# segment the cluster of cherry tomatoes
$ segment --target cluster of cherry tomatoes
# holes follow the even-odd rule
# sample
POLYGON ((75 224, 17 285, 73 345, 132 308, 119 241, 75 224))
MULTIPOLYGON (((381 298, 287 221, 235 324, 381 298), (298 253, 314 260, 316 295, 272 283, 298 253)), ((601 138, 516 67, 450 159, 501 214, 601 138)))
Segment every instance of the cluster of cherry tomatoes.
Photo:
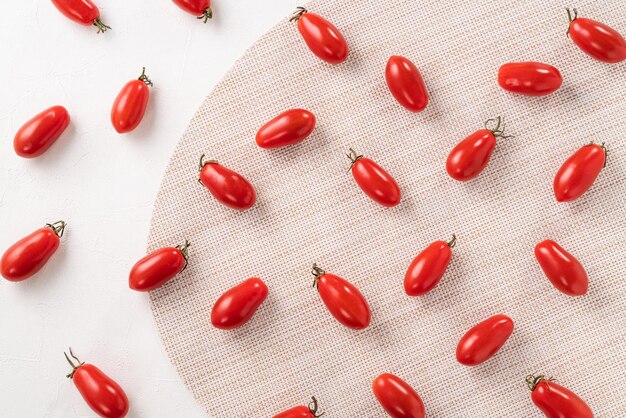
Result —
MULTIPOLYGON (((17 282, 25 280, 37 273, 57 250, 67 224, 63 220, 39 229, 15 243, 4 253, 0 262, 0 272, 7 280, 17 282)), ((314 263, 312 270, 314 283, 324 304, 335 319, 348 328, 359 330, 369 326, 371 318, 370 307, 361 292, 347 280, 323 270, 314 263)), ((64 354, 72 369, 69 375, 90 407, 101 417, 123 418, 129 410, 128 398, 120 386, 95 366, 81 362, 70 349, 70 355, 64 354)), ((452 149, 446 161, 446 171, 454 180, 467 181, 479 175, 487 166, 498 138, 506 138, 502 117, 485 121, 485 127, 469 135, 452 149)), ((564 162, 554 177, 554 195, 558 202, 571 201, 583 195, 591 186, 607 162, 605 146, 591 143, 583 146, 564 162)), ((226 330, 240 327, 250 320, 268 295, 269 289, 260 278, 250 278, 223 293, 212 306, 211 322, 214 327, 226 330)), ((256 200, 255 188, 242 175, 202 155, 200 159, 198 180, 218 202, 232 209, 243 211, 253 207, 256 200)), ((461 365, 475 366, 488 360, 504 345, 514 330, 514 323, 507 315, 498 314, 480 322, 459 339, 455 356, 461 365)), ((158 249, 138 261, 129 272, 129 288, 144 292, 159 288, 187 268, 190 242, 177 246, 158 249)), ((535 256, 542 269, 555 288, 567 295, 578 296, 587 293, 588 277, 579 261, 551 239, 536 244, 535 256)), ((614 63, 626 60, 626 42, 618 32, 599 22, 579 17, 568 10, 570 22, 568 34, 585 53, 600 61, 614 63)), ((433 290, 445 274, 457 239, 453 234, 451 241, 435 241, 418 254, 408 267, 403 284, 407 296, 421 296, 433 290)), ((542 96, 558 90, 563 80, 558 68, 534 61, 503 64, 498 73, 498 83, 503 89, 518 94, 542 96)), ((69 114, 62 106, 55 106, 37 115, 20 128, 14 139, 15 152, 21 157, 33 158, 42 154, 59 138, 70 122, 69 114)), ((300 7, 292 17, 308 47, 319 58, 331 64, 340 64, 348 57, 349 48, 339 29, 323 18, 300 7)), ((526 377, 533 402, 550 418, 588 418, 594 415, 583 400, 572 392, 542 375, 526 377)), ((416 65, 403 56, 391 56, 385 70, 385 78, 391 94, 407 111, 422 112, 428 104, 427 88, 416 65)), ((304 109, 291 109, 275 117, 259 129, 256 136, 257 146, 266 149, 288 146, 305 140, 315 129, 316 119, 313 113, 304 109)), ((349 149, 350 170, 358 186, 372 200, 385 207, 393 207, 401 203, 401 190, 392 176, 375 162, 349 149)), ((413 388, 397 376, 385 373, 373 381, 374 395, 389 415, 395 418, 420 418, 425 416, 424 404, 413 388)), ((118 133, 130 132, 141 123, 149 98, 151 82, 144 70, 139 78, 126 84, 114 102, 111 115, 112 124, 118 133)), ((53 4, 67 17, 81 24, 95 25, 101 33, 110 28, 101 22, 98 8, 89 0, 52 0, 53 4)), ((172 0, 180 7, 206 21, 212 16, 209 0, 172 0)), ((301 405, 278 414, 274 418, 319 417, 317 401, 314 397, 308 406, 301 405)))

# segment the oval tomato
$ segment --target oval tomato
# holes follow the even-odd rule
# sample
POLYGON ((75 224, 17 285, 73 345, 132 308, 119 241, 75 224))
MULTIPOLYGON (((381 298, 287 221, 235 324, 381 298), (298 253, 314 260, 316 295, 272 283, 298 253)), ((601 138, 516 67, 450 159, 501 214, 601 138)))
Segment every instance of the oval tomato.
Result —
POLYGON ((386 373, 377 377, 373 383, 373 391, 376 397, 387 413, 394 418, 425 418, 425 413, 424 404, 419 396, 411 386, 397 376, 386 373))
POLYGON ((533 402, 544 414, 548 418, 594 418, 593 413, 587 404, 583 400, 570 390, 541 375, 536 377, 532 375, 526 376, 526 381, 531 391, 531 398, 533 402))
POLYGON ((103 23, 100 19, 100 13, 98 7, 90 0, 52 0, 53 5, 64 15, 71 20, 77 23, 87 26, 93 25, 98 28, 98 33, 105 32, 106 30, 111 28, 103 23))
POLYGON ((101 371, 100 369, 93 365, 83 363, 75 356, 70 347, 70 354, 77 363, 76 366, 70 359, 66 353, 64 353, 67 360, 72 367, 72 372, 66 376, 73 380, 75 385, 85 401, 92 410, 101 417, 106 418, 123 418, 127 413, 129 409, 129 402, 127 397, 120 385, 101 371))
POLYGON ((428 103, 428 95, 425 84, 419 71, 415 65, 405 57, 399 56, 391 56, 387 62, 385 76, 388 87, 395 99, 405 108, 413 112, 420 112, 425 109, 428 103))
POLYGON ((304 7, 298 7, 296 13, 292 16, 291 21, 297 21, 298 28, 309 49, 319 58, 331 64, 338 64, 344 62, 348 55, 348 46, 340 31, 332 24, 322 17, 313 13, 309 13, 304 7))
POLYGON ((70 122, 70 118, 69 114, 65 108, 61 106, 53 106, 38 114, 28 121, 19 129, 14 138, 14 149, 17 155, 24 158, 33 158, 41 155, 49 149, 67 128, 70 122))
POLYGON ((602 169, 606 164, 606 149, 603 145, 591 144, 583 146, 565 161, 556 174, 553 185, 555 196, 558 202, 563 202, 575 200, 586 192, 592 185, 602 169))
POLYGON ((509 317, 500 314, 491 317, 470 329, 461 339, 458 344, 456 352, 456 357, 459 363, 468 366, 474 366, 482 363, 494 355, 505 343, 512 333, 514 328, 514 323, 509 317))
POLYGON ((290 409, 273 416, 273 418, 316 418, 321 417, 324 413, 317 414, 318 410, 318 404, 316 398, 312 396, 312 400, 308 406, 301 405, 290 409))
POLYGON ((47 262, 57 250, 60 244, 60 239, 63 235, 66 223, 61 220, 53 224, 47 224, 44 228, 40 228, 17 242, 5 251, 0 262, 0 268, 2 276, 7 280, 15 282, 26 280, 41 270, 47 262))
POLYGON ((535 255, 542 269, 552 284, 560 291, 565 294, 572 296, 578 296, 586 294, 588 287, 588 277, 583 267, 577 259, 552 240, 546 240, 539 243, 535 246, 535 255))
POLYGON ((405 275, 404 284, 405 292, 410 296, 418 296, 426 294, 436 286, 444 274, 450 261, 452 254, 451 249, 456 245, 456 237, 454 234, 450 242, 440 241, 436 241, 431 244, 416 257, 410 265, 405 275))
POLYGON ((446 169, 449 175, 454 179, 460 181, 467 181, 474 178, 479 175, 488 163, 496 144, 496 137, 509 138, 510 136, 504 136, 504 126, 501 117, 485 121, 485 128, 477 131, 463 140, 453 148, 446 161, 446 169), (492 130, 488 129, 489 122, 495 122, 496 126, 492 130))
POLYGON ((561 75, 557 68, 550 65, 538 62, 517 62, 513 63, 508 63, 501 66, 498 73, 498 83, 504 89, 511 92, 531 96, 542 96, 547 95, 559 89, 563 80, 561 75))
POLYGON ((160 287, 186 268, 188 263, 188 249, 190 244, 187 240, 185 243, 174 247, 168 247, 159 249, 147 255, 137 262, 132 268, 129 275, 129 287, 134 290, 145 292, 153 290, 160 287))
POLYGON ((401 191, 394 178, 389 174, 385 170, 372 160, 359 155, 351 148, 348 157, 351 161, 351 172, 356 182, 366 195, 378 203, 386 207, 392 207, 398 205, 401 200, 401 191))
POLYGON ((211 314, 211 323, 217 328, 228 330, 239 327, 249 321, 268 295, 268 288, 264 282, 258 278, 251 278, 223 293, 213 307, 211 314))
POLYGON ((619 32, 604 24, 590 19, 577 17, 577 10, 573 9, 573 14, 567 9, 568 16, 570 23, 567 33, 578 47, 588 55, 597 60, 609 63, 618 63, 626 59, 626 41, 619 32))
POLYGON ((211 0, 173 0, 173 2, 183 10, 198 17, 196 19, 203 19, 205 24, 210 19, 211 19, 213 15, 211 7, 211 0))
POLYGON ((358 330, 366 328, 370 324, 371 315, 369 306, 363 296, 356 287, 342 278, 333 274, 328 274, 314 264, 313 266, 312 273, 315 277, 314 286, 316 286, 322 300, 332 315, 342 324, 349 328, 358 330))
POLYGON ((146 75, 144 66, 142 73, 138 79, 128 82, 120 92, 114 102, 111 113, 111 120, 114 127, 118 133, 126 133, 135 129, 143 119, 150 95, 149 86, 154 85, 146 75))
POLYGON ((199 180, 219 202, 228 207, 241 211, 246 210, 252 207, 256 200, 256 193, 252 185, 241 175, 221 165, 215 161, 204 161, 204 155, 202 155, 200 161, 200 176, 199 180))
POLYGON ((312 112, 302 109, 292 109, 282 113, 268 122, 259 129, 256 135, 256 142, 259 147, 267 149, 281 147, 294 144, 302 141, 311 134, 315 127, 316 119, 312 112))

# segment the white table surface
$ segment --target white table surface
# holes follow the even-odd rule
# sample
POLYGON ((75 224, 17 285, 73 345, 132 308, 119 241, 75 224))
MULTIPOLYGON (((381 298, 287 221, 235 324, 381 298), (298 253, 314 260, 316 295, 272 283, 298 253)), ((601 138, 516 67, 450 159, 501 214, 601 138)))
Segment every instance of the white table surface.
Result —
POLYGON ((62 219, 69 223, 59 251, 42 271, 25 282, 13 283, 0 279, 0 416, 14 418, 95 417, 65 374, 71 371, 62 354, 70 344, 81 360, 93 363, 120 383, 127 393, 131 404, 129 417, 205 417, 167 359, 152 317, 148 295, 130 291, 127 282, 129 268, 143 255, 154 200, 169 157, 197 107, 238 57, 260 36, 300 4, 292 0, 213 0, 214 19, 205 25, 177 8, 170 0, 98 0, 103 21, 114 29, 98 36, 96 28, 77 25, 60 14, 48 0, 4 1, 0 1, 0 137, 0 251, 44 224, 62 219), (12 148, 13 136, 23 123, 50 105, 65 105, 72 118, 71 126, 46 154, 32 161, 17 157, 12 148), (139 76, 143 65, 155 84, 144 121, 134 132, 120 137, 110 124, 110 109, 116 95, 126 82, 139 76))

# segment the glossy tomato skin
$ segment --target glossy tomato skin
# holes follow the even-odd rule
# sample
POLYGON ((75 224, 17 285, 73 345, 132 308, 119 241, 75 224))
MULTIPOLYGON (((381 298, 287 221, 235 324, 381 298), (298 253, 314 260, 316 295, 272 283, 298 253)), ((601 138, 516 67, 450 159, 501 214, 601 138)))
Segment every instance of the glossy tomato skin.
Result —
POLYGON ((377 377, 373 383, 373 391, 377 399, 391 418, 425 418, 425 410, 424 405, 420 397, 410 385, 398 377, 392 374, 384 373, 377 377))
POLYGON ((570 390, 552 381, 542 380, 532 388, 531 398, 533 402, 544 414, 548 418, 594 418, 593 413, 587 404, 583 400, 570 390))
POLYGON ((213 306, 211 317, 211 321, 214 327, 226 330, 237 328, 249 321, 268 295, 268 288, 264 282, 258 278, 251 278, 223 293, 213 306))
POLYGON ((553 186, 555 196, 558 202, 562 202, 573 201, 588 191, 604 166, 606 162, 606 151, 602 146, 595 144, 590 144, 582 147, 566 160, 556 174, 553 186))
POLYGON ((292 20, 297 20, 298 29, 305 42, 311 51, 319 58, 331 64, 340 64, 347 58, 349 50, 347 43, 339 30, 331 23, 322 17, 314 13, 310 13, 303 8, 299 8, 292 20))
POLYGON ((143 119, 150 95, 149 87, 153 84, 145 74, 145 67, 139 79, 128 82, 122 89, 115 100, 111 112, 111 120, 115 130, 119 133, 128 133, 135 129, 143 119))
POLYGON ((144 292, 151 291, 160 287, 186 268, 187 264, 187 250, 190 243, 186 243, 185 245, 177 247, 167 247, 159 249, 147 255, 137 262, 132 268, 129 275, 129 287, 134 290, 144 292))
POLYGON ((88 364, 81 364, 73 373, 73 381, 85 401, 93 411, 103 418, 123 418, 127 413, 129 409, 129 402, 127 396, 119 384, 109 377, 94 365, 88 364))
POLYGON ((357 184, 368 197, 385 207, 393 207, 399 204, 401 200, 401 192, 399 187, 394 178, 374 161, 370 159, 358 155, 351 149, 349 157, 352 161, 351 172, 357 184))
POLYGON ((575 44, 584 52, 588 55, 597 60, 608 63, 618 63, 626 59, 626 41, 621 34, 612 28, 600 22, 585 18, 579 18, 575 17, 570 23, 568 34, 575 44))
POLYGON ((90 0, 51 0, 53 4, 61 13, 74 22, 87 26, 93 25, 95 20, 101 16, 98 7, 90 0))
POLYGON ((259 129, 256 135, 256 142, 259 147, 267 149, 281 147, 298 143, 302 141, 310 135, 314 129, 316 124, 316 118, 310 111, 302 109, 291 109, 277 116, 268 122, 259 129))
POLYGON ((62 134, 68 126, 70 122, 70 118, 69 114, 65 108, 61 106, 53 106, 38 114, 28 121, 19 129, 14 138, 14 149, 17 155, 24 158, 34 158, 39 156, 46 152, 56 141, 62 134))
POLYGON ((185 11, 196 16, 202 16, 205 12, 211 8, 211 4, 210 0, 172 0, 175 4, 185 11))
POLYGON ((504 64, 500 68, 498 74, 498 82, 501 87, 506 90, 515 93, 530 96, 543 96, 554 92, 559 89, 562 84, 563 79, 558 69, 550 65, 538 62, 516 62, 504 64))
POLYGON ((424 110, 428 103, 428 95, 424 81, 418 69, 411 61, 404 57, 400 56, 391 56, 387 62, 385 74, 387 84, 391 93, 398 102, 404 107, 410 111, 415 112, 420 112, 424 110))
POLYGON ((490 130, 482 129, 475 132, 463 140, 453 148, 447 159, 446 165, 446 169, 449 175, 454 179, 460 181, 468 181, 478 176, 488 164, 496 144, 496 137, 490 130))
POLYGON ((558 290, 567 295, 574 296, 578 296, 586 294, 588 289, 588 277, 583 267, 579 261, 555 242, 551 240, 545 240, 535 245, 535 256, 542 269, 550 281, 558 290))
POLYGON ((256 193, 252 185, 241 175, 213 161, 203 163, 201 159, 200 181, 218 201, 224 205, 233 209, 243 211, 252 207, 256 200, 256 193))
POLYGON ((491 317, 473 327, 462 337, 457 346, 456 355, 457 361, 462 364, 468 366, 474 366, 482 363, 494 355, 505 343, 513 332, 514 324, 512 320, 507 316, 499 314, 491 317))
POLYGON ((313 418, 314 416, 309 409, 305 406, 301 405, 290 409, 275 415, 273 418, 313 418))
POLYGON ((436 286, 443 276, 451 259, 452 253, 451 249, 454 245, 455 241, 455 236, 450 243, 443 241, 435 241, 420 253, 417 256, 410 265, 405 275, 404 284, 405 292, 410 296, 420 296, 426 294, 436 286))

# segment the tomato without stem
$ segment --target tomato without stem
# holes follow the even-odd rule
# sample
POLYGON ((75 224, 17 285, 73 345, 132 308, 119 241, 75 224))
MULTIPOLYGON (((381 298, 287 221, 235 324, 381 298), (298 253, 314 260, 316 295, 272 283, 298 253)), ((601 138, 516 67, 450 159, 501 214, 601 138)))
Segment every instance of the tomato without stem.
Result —
POLYGON ((181 272, 187 267, 188 261, 188 249, 190 244, 187 240, 185 243, 174 247, 168 247, 159 249, 147 255, 137 262, 132 268, 129 275, 129 287, 134 290, 145 292, 157 289, 181 272))
POLYGON ((308 406, 300 405, 280 413, 273 416, 273 418, 316 418, 320 417, 325 414, 323 412, 318 414, 318 404, 316 398, 312 396, 312 400, 308 406))
POLYGON ((297 21, 298 29, 310 50, 319 58, 331 64, 338 64, 344 62, 348 55, 348 46, 340 31, 332 24, 322 17, 313 13, 309 13, 304 7, 298 7, 296 13, 292 16, 291 21, 297 21))
POLYGON ((281 147, 298 143, 302 141, 311 134, 315 127, 316 119, 312 112, 302 109, 291 109, 277 116, 268 122, 259 129, 256 135, 256 142, 259 147, 267 149, 281 147))
POLYGON ((399 56, 391 56, 387 62, 385 74, 387 84, 391 93, 400 104, 407 109, 413 112, 420 112, 425 109, 428 103, 428 95, 425 84, 419 71, 415 65, 405 57, 399 56))
POLYGON ((363 296, 356 287, 342 278, 333 274, 327 273, 314 264, 313 266, 312 273, 315 277, 314 285, 318 290, 321 298, 329 311, 340 323, 349 328, 358 330, 366 328, 370 324, 371 315, 369 306, 363 296))
POLYGON ((212 18, 213 14, 211 7, 211 0, 172 0, 175 4, 185 11, 198 17, 196 19, 202 19, 205 23, 212 18))
POLYGON ((61 106, 53 106, 38 114, 28 121, 19 129, 14 138, 14 149, 17 155, 24 158, 34 158, 39 156, 46 152, 56 141, 62 134, 68 126, 70 122, 70 118, 69 114, 65 108, 61 106))
POLYGON ((239 327, 249 321, 268 295, 268 287, 260 278, 251 278, 227 291, 215 302, 211 314, 211 323, 217 328, 228 330, 239 327))
POLYGON ((100 18, 100 13, 98 7, 90 0, 51 0, 53 4, 61 13, 74 22, 87 26, 93 25, 98 28, 98 33, 105 32, 106 30, 111 28, 103 23, 100 18))
POLYGON ((215 161, 204 161, 204 155, 202 155, 200 161, 200 176, 199 180, 219 202, 228 207, 241 211, 246 210, 252 207, 256 200, 256 193, 252 185, 241 175, 221 165, 215 161))
POLYGON ((498 83, 504 89, 511 92, 529 96, 542 96, 547 95, 559 89, 562 84, 563 79, 558 69, 550 65, 538 62, 517 62, 513 63, 508 63, 501 66, 498 73, 498 83))
POLYGON ((531 398, 533 402, 544 414, 548 418, 594 418, 593 413, 587 404, 583 400, 570 390, 541 375, 536 377, 532 375, 526 376, 526 381, 531 392, 531 398))
POLYGON ((145 66, 142 73, 138 79, 128 82, 120 92, 114 102, 111 113, 111 120, 114 127, 118 133, 127 133, 135 129, 143 119, 150 95, 149 86, 153 85, 151 81, 145 73, 145 66))
POLYGON ((405 275, 404 284, 405 292, 410 296, 418 296, 426 294, 436 286, 444 274, 450 261, 452 254, 452 249, 456 243, 456 236, 453 234, 451 241, 447 242, 443 241, 436 241, 431 244, 419 254, 411 263, 405 275))
POLYGON ((83 363, 75 356, 70 347, 70 355, 77 363, 76 365, 65 352, 64 354, 67 360, 72 367, 72 372, 66 376, 73 380, 75 385, 85 401, 92 410, 101 417, 106 418, 123 418, 127 413, 129 409, 129 402, 127 396, 119 384, 102 372, 100 369, 93 365, 83 363))
POLYGON ((626 41, 621 34, 612 28, 600 22, 585 18, 577 18, 577 9, 573 9, 573 14, 567 9, 568 16, 570 23, 567 33, 577 46, 588 55, 597 60, 608 63, 618 63, 626 59, 626 41))
POLYGON ((556 174, 553 186, 555 196, 558 202, 562 202, 573 201, 587 192, 592 185, 606 163, 606 156, 607 152, 604 144, 599 145, 591 144, 583 146, 565 161, 556 174))
POLYGON ((456 357, 459 363, 468 366, 474 366, 482 363, 494 355, 505 343, 513 332, 514 324, 512 320, 507 316, 499 314, 491 317, 470 329, 461 339, 458 344, 456 351, 456 357))
POLYGON ((66 224, 63 220, 52 224, 48 224, 43 228, 39 229, 18 241, 5 251, 0 262, 1 273, 4 278, 10 281, 17 282, 25 280, 31 277, 44 267, 47 262, 57 250, 60 244, 60 239, 63 235, 66 224))
POLYGON ((377 377, 373 383, 373 391, 376 397, 387 413, 394 418, 425 418, 425 410, 424 405, 420 397, 410 385, 398 377, 392 374, 385 373, 377 377))
POLYGON ((394 178, 376 163, 372 160, 359 155, 351 148, 350 152, 347 156, 351 161, 351 172, 356 182, 366 195, 378 203, 386 207, 392 207, 398 205, 401 200, 401 192, 399 187, 394 178))
POLYGON ((553 285, 560 291, 565 294, 572 296, 579 296, 587 293, 588 285, 588 277, 583 267, 577 259, 552 240, 546 240, 539 243, 535 246, 535 256, 545 274, 553 285))

